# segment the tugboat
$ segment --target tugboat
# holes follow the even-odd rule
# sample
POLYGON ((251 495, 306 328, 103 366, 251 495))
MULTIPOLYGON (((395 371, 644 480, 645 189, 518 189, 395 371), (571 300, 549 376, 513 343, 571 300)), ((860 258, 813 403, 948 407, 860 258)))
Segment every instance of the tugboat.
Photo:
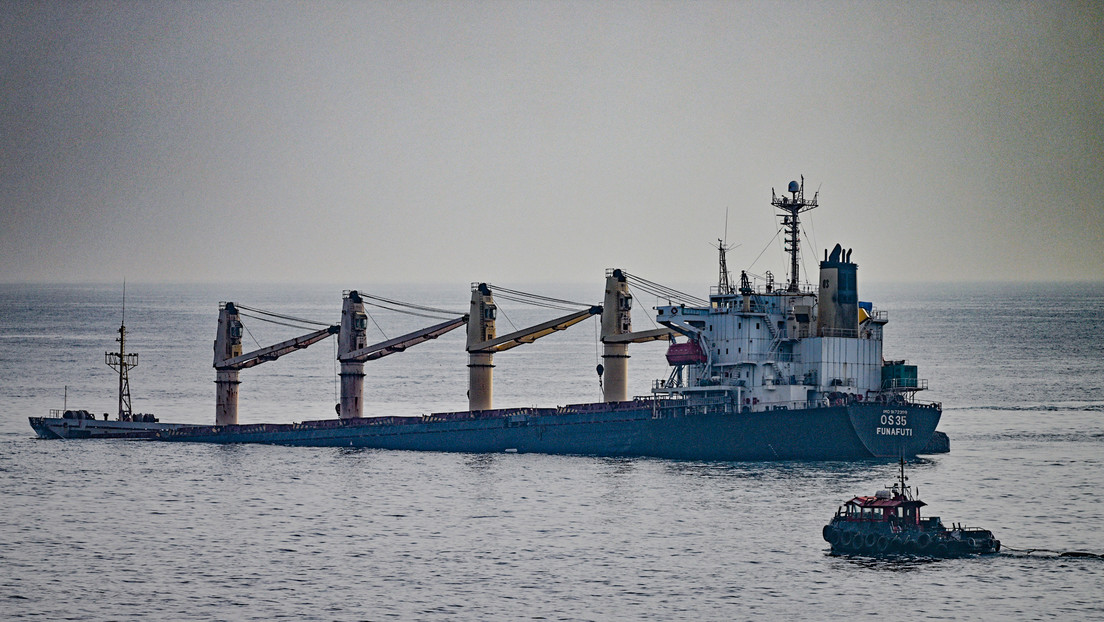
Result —
POLYGON ((905 460, 900 460, 900 480, 889 490, 880 490, 873 496, 855 497, 840 507, 830 523, 822 529, 823 538, 830 543, 832 554, 884 556, 905 555, 945 558, 998 553, 1002 545, 989 530, 964 527, 958 523, 947 529, 938 517, 920 518, 920 508, 926 504, 913 496, 904 471, 905 460))

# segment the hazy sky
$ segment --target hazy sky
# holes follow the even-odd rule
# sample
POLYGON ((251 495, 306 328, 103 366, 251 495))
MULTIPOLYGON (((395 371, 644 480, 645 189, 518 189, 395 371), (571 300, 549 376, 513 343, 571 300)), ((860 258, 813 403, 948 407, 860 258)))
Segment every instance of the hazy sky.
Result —
POLYGON ((376 283, 489 281, 508 285, 600 281, 607 266, 670 283, 715 280, 715 243, 729 218, 730 268, 746 268, 765 249, 752 271, 786 274, 770 193, 803 173, 822 204, 808 216, 807 230, 816 246, 806 266, 837 241, 852 248, 863 280, 1104 279, 1104 3, 1098 2, 259 2, 4 2, 0 11, 0 281, 324 281, 362 288, 376 283))

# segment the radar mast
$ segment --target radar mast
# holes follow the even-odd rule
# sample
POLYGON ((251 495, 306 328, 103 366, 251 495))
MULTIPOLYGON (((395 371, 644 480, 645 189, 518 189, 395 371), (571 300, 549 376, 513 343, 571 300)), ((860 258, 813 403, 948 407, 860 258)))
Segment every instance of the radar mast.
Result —
POLYGON ((726 207, 725 224, 725 238, 717 240, 717 244, 715 247, 719 252, 719 267, 718 292, 723 295, 729 295, 735 293, 735 288, 731 281, 731 277, 727 267, 726 251, 736 248, 739 244, 727 245, 728 219, 728 210, 726 207))
POLYGON ((131 398, 129 384, 129 369, 138 366, 138 357, 137 353, 127 354, 125 350, 126 329, 125 324, 125 281, 123 291, 123 306, 121 324, 119 330, 119 336, 117 340, 119 344, 119 352, 105 352, 105 361, 107 365, 116 370, 119 375, 118 414, 118 421, 128 421, 132 420, 131 398))
POLYGON ((799 214, 817 207, 818 191, 808 202, 804 198, 804 177, 800 176, 800 182, 794 181, 789 182, 787 192, 791 193, 791 197, 777 196, 772 187, 772 205, 782 211, 783 226, 786 230, 786 252, 790 254, 790 280, 787 288, 788 292, 799 292, 799 242, 800 228, 799 214))
POLYGON ((730 273, 727 267, 726 252, 732 249, 739 245, 726 245, 722 239, 718 239, 715 247, 719 252, 719 264, 718 293, 725 295, 729 295, 735 293, 735 287, 732 283, 730 273))

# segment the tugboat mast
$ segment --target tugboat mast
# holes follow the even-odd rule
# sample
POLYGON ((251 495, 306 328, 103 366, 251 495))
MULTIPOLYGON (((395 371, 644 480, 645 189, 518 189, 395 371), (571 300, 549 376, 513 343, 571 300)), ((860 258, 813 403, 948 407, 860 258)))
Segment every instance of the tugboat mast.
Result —
POLYGON ((906 462, 902 456, 899 463, 900 474, 899 475, 900 495, 906 499, 913 500, 909 488, 906 484, 907 478, 905 474, 905 466, 906 462))
POLYGON ((124 281, 123 294, 123 306, 121 324, 119 330, 119 337, 115 340, 119 342, 118 353, 110 352, 105 352, 105 361, 108 366, 116 370, 119 375, 118 408, 118 421, 130 421, 132 417, 131 397, 129 386, 129 369, 137 366, 138 355, 134 353, 128 355, 125 351, 125 337, 126 333, 125 322, 125 283, 124 281))
POLYGON ((799 284, 799 214, 817 207, 817 192, 809 202, 804 199, 804 177, 800 176, 801 182, 791 181, 788 185, 787 191, 791 193, 791 197, 777 196, 772 187, 772 204, 782 211, 783 225, 786 229, 787 237, 785 250, 791 255, 790 280, 786 291, 795 293, 800 291, 799 284))

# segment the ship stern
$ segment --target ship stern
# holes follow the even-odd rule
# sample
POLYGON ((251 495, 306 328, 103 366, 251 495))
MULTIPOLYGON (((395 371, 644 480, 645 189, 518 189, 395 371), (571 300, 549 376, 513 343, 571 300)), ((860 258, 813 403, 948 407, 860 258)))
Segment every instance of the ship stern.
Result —
POLYGON ((942 413, 940 404, 909 403, 897 404, 855 403, 847 407, 851 423, 857 436, 873 457, 888 458, 913 457, 927 448, 934 434, 942 413))

